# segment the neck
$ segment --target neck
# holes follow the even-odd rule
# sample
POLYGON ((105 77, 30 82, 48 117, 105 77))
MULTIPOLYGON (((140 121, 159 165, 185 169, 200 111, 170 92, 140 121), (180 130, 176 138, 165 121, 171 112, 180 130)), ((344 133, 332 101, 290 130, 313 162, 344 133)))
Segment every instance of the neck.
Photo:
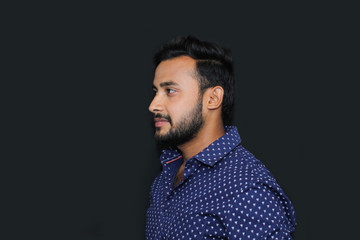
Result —
POLYGON ((182 152, 182 155, 184 160, 184 164, 190 158, 194 156, 210 145, 213 142, 225 134, 225 132, 223 124, 204 124, 204 125, 193 139, 177 147, 182 152))

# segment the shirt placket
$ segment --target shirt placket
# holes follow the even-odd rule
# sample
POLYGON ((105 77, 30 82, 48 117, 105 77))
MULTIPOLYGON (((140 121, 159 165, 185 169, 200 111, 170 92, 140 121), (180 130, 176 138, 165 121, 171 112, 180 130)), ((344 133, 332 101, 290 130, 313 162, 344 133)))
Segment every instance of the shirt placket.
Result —
POLYGON ((196 159, 189 159, 185 166, 184 173, 184 177, 182 181, 172 190, 174 190, 184 184, 190 177, 191 176, 197 171, 200 166, 199 162, 196 161, 196 159))
POLYGON ((165 197, 162 207, 163 218, 165 222, 162 234, 165 236, 170 233, 173 219, 177 216, 175 214, 178 209, 173 204, 181 205, 181 204, 185 199, 180 198, 179 200, 176 196, 180 195, 185 186, 183 186, 189 179, 198 169, 202 165, 193 159, 185 166, 184 173, 184 178, 174 189, 173 186, 174 176, 177 172, 177 171, 181 164, 180 161, 178 165, 174 164, 171 169, 171 171, 167 174, 168 178, 165 180, 167 181, 165 197), (177 198, 177 201, 173 199, 177 198))
POLYGON ((160 211, 160 215, 162 226, 163 226, 161 230, 162 234, 162 236, 165 236, 166 230, 170 222, 172 217, 170 211, 169 213, 169 208, 171 204, 171 197, 173 194, 172 186, 174 178, 175 175, 177 171, 181 164, 181 159, 177 160, 179 161, 168 163, 170 164, 164 164, 163 169, 164 178, 163 187, 164 185, 163 192, 163 196, 162 201, 160 206, 161 210, 160 211))

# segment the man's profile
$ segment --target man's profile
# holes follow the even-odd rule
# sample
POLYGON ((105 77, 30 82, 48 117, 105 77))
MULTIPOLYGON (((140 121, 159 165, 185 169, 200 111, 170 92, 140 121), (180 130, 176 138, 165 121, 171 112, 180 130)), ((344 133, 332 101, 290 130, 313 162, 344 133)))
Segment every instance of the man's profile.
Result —
POLYGON ((155 137, 163 149, 160 159, 163 169, 152 185, 150 193, 150 205, 147 211, 146 239, 290 239, 295 226, 295 212, 291 203, 266 167, 241 145, 241 140, 236 127, 231 125, 234 102, 234 86, 233 65, 230 51, 210 42, 200 41, 192 36, 177 38, 162 46, 153 58, 156 68, 153 83, 154 97, 148 109, 154 114, 155 137))

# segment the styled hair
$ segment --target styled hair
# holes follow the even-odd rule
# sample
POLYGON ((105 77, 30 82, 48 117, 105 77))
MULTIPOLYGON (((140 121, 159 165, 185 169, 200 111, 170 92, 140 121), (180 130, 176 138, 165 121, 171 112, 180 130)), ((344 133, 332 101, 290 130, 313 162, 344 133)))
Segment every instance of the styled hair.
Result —
POLYGON ((172 59, 181 56, 188 56, 196 60, 196 73, 199 83, 201 97, 207 88, 218 86, 221 86, 224 90, 224 94, 222 106, 222 119, 225 125, 230 125, 232 122, 234 102, 234 79, 232 55, 230 50, 219 46, 218 44, 212 42, 202 41, 192 36, 188 36, 184 37, 178 37, 161 46, 154 56, 154 63, 156 68, 162 61, 172 59))

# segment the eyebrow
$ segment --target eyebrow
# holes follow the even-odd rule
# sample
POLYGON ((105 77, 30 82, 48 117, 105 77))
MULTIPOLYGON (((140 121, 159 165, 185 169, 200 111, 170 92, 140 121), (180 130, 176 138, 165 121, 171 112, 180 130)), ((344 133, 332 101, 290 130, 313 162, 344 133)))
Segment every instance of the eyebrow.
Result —
MULTIPOLYGON (((173 86, 179 86, 179 84, 175 82, 171 81, 167 81, 169 82, 164 82, 160 83, 160 87, 173 86)), ((153 85, 153 89, 154 87, 156 89, 155 85, 153 85)))

